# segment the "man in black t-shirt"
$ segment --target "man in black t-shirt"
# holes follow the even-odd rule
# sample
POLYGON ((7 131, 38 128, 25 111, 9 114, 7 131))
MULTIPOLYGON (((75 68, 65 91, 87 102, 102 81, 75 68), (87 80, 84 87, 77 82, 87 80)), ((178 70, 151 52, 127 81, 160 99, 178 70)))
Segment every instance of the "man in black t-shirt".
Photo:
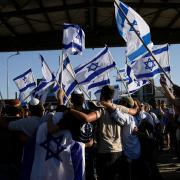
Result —
MULTIPOLYGON (((85 147, 86 172, 86 180, 94 180, 94 150, 93 145, 95 125, 96 122, 90 123, 84 121, 79 119, 72 114, 73 113, 66 112, 63 116, 63 117, 59 122, 57 125, 59 126, 59 129, 66 129, 70 131, 72 136, 72 139, 76 141, 82 142, 84 143, 86 148, 85 147)), ((85 100, 84 97, 83 93, 79 90, 75 90, 71 95, 71 103, 73 104, 72 108, 85 113, 87 114, 91 112, 90 110, 84 108, 83 105, 85 100)))
MULTIPOLYGON (((63 117, 57 125, 58 125, 61 130, 61 128, 69 130, 71 132, 73 140, 74 140, 85 143, 88 147, 88 143, 93 139, 94 133, 94 128, 92 123, 88 123, 84 121, 79 119, 72 114, 67 112, 68 113, 65 113, 63 117)), ((90 110, 86 109, 83 107, 84 99, 84 95, 78 90, 77 92, 77 90, 73 92, 71 96, 71 101, 73 105, 73 107, 72 108, 85 113, 87 114, 91 112, 90 110)))

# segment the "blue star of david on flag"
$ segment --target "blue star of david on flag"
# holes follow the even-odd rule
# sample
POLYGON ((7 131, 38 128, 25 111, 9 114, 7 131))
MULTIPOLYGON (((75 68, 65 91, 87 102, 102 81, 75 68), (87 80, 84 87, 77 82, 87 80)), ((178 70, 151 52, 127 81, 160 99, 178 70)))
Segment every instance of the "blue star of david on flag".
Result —
POLYGON ((27 77, 25 75, 23 78, 24 83, 27 83, 27 77))
POLYGON ((98 63, 92 63, 91 65, 86 68, 88 68, 88 72, 91 71, 96 71, 96 70, 99 66, 98 67, 98 63))
POLYGON ((144 61, 145 67, 145 69, 148 69, 152 71, 153 67, 157 66, 156 65, 153 59, 152 61, 149 57, 148 59, 145 63, 144 61))
POLYGON ((79 31, 76 37, 78 39, 81 41, 82 41, 81 36, 82 38, 82 32, 80 28, 79 31))
POLYGON ((134 81, 137 85, 139 88, 140 84, 140 81, 137 81, 135 78, 134 81))
POLYGON ((47 161, 49 159, 54 158, 60 161, 61 160, 59 156, 59 155, 65 148, 65 147, 61 145, 62 137, 63 136, 53 137, 52 135, 48 135, 46 140, 39 145, 44 148, 46 151, 46 156, 45 160, 47 161), (56 146, 56 148, 53 148, 50 143, 54 143, 56 146))
POLYGON ((137 25, 137 21, 135 20, 131 24, 132 26, 131 25, 129 31, 134 31, 134 29, 132 28, 137 25), (133 27, 132 27, 133 26, 133 27))

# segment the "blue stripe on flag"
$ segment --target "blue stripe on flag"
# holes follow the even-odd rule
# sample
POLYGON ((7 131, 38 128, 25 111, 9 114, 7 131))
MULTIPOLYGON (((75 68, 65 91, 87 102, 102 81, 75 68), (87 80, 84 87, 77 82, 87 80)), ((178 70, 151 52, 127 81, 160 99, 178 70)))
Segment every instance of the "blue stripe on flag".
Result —
POLYGON ((119 89, 119 85, 114 85, 114 89, 119 89))
POLYGON ((22 74, 17 77, 13 79, 14 81, 23 77, 29 73, 33 71, 30 69, 28 70, 22 74))
POLYGON ((66 69, 68 64, 70 64, 70 61, 68 57, 66 57, 63 62, 63 69, 66 69))
MULTIPOLYGON (((162 72, 163 71, 159 68, 155 70, 154 71, 142 74, 137 74, 136 77, 138 79, 142 78, 146 78, 147 76, 147 78, 152 77, 156 74, 158 74, 162 72)), ((165 72, 170 72, 170 66, 166 67, 163 68, 165 72)))
POLYGON ((82 51, 82 45, 77 44, 73 42, 70 42, 70 43, 66 45, 67 44, 63 44, 63 48, 66 49, 73 48, 71 47, 78 49, 80 51, 82 51))
POLYGON ((125 69, 122 69, 117 72, 121 73, 124 73, 125 71, 125 69))
MULTIPOLYGON (((156 55, 161 53, 165 51, 168 51, 169 47, 168 49, 168 46, 164 46, 166 47, 163 47, 159 49, 154 50, 152 51, 154 55, 155 54, 156 55)), ((151 56, 150 52, 149 54, 148 52, 144 57, 144 58, 147 57, 151 56)))
POLYGON ((105 85, 110 84, 110 80, 108 79, 109 80, 104 80, 100 82, 98 82, 91 84, 88 86, 88 90, 93 88, 96 87, 105 85))
POLYGON ((29 88, 37 85, 36 84, 34 81, 33 83, 31 83, 25 86, 24 88, 18 90, 21 92, 21 93, 25 91, 29 88))
POLYGON ((112 62, 114 63, 110 65, 96 71, 90 75, 89 74, 88 78, 87 78, 83 81, 78 83, 80 84, 84 83, 89 82, 93 79, 107 70, 112 68, 116 66, 115 62, 112 62))
MULTIPOLYGON (((76 80, 74 81, 73 81, 69 87, 65 92, 67 97, 70 95, 78 83, 76 80)), ((64 99, 64 103, 66 99, 66 98, 65 96, 64 99)))
MULTIPOLYGON (((143 44, 141 47, 128 56, 128 58, 131 62, 132 61, 142 55, 147 52, 147 50, 143 44)), ((142 37, 142 39, 146 45, 150 44, 151 42, 151 36, 149 32, 147 35, 146 33, 146 35, 142 37)))
POLYGON ((34 89, 35 91, 36 92, 37 92, 45 87, 46 87, 47 84, 51 82, 44 81, 42 82, 34 89))
POLYGON ((56 92, 60 87, 57 83, 56 86, 53 87, 53 91, 56 92))
POLYGON ((123 77, 121 81, 121 79, 117 79, 116 82, 121 82, 122 80, 125 81, 129 81, 129 78, 125 78, 125 80, 123 77))
POLYGON ((104 49, 99 55, 89 62, 81 67, 80 67, 77 69, 75 69, 75 73, 77 73, 83 69, 83 68, 89 64, 90 64, 95 61, 102 56, 108 52, 108 48, 106 46, 104 49))
POLYGON ((63 27, 65 29, 67 29, 71 27, 72 28, 80 29, 79 28, 81 27, 79 25, 73 24, 64 24, 63 27))
MULTIPOLYGON (((119 8, 118 13, 118 15, 114 17, 116 17, 116 19, 118 30, 121 36, 123 36, 123 29, 125 20, 126 20, 124 15, 119 8)), ((123 11, 127 16, 128 13, 128 8, 125 4, 121 3, 120 2, 120 6, 123 11)))
POLYGON ((82 180, 83 178, 83 165, 82 152, 82 148, 78 142, 75 142, 73 146, 72 148, 71 146, 71 157, 74 170, 74 174, 76 176, 72 179, 75 180, 82 180))
POLYGON ((101 89, 100 89, 96 91, 95 90, 94 94, 101 93, 101 89))

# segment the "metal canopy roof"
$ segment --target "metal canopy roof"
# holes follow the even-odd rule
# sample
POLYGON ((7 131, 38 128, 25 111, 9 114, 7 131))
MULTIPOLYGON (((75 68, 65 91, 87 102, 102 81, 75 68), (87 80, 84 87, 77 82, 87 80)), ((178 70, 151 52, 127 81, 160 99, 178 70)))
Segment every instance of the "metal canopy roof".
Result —
MULTIPOLYGON (((0 51, 34 50, 57 49, 61 49, 62 41, 62 24, 65 22, 78 24, 82 26, 86 35, 86 47, 102 47, 105 43, 109 46, 124 46, 125 44, 123 39, 118 34, 114 17, 114 6, 112 0, 0 0, 0 51)), ((137 11, 146 21, 150 25, 153 44, 168 43, 180 43, 180 0, 123 0, 127 4, 137 11)))

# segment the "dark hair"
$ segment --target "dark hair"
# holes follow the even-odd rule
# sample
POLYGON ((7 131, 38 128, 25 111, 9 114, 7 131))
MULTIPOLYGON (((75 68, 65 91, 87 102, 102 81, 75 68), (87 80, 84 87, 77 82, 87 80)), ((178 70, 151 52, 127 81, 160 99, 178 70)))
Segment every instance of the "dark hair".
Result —
POLYGON ((31 114, 31 115, 40 116, 41 117, 43 115, 44 109, 43 105, 40 103, 37 105, 30 105, 29 103, 29 110, 31 114))
POLYGON ((84 95, 82 94, 75 94, 74 91, 71 95, 71 103, 72 101, 73 105, 78 106, 82 106, 84 102, 85 98, 84 100, 84 95))
POLYGON ((16 107, 8 105, 7 104, 3 111, 3 113, 7 115, 7 116, 11 116, 22 115, 22 111, 23 112, 21 107, 16 107))
POLYGON ((101 98, 103 98, 103 100, 112 100, 114 96, 114 92, 115 92, 113 87, 111 86, 107 85, 103 87, 101 91, 101 98))

